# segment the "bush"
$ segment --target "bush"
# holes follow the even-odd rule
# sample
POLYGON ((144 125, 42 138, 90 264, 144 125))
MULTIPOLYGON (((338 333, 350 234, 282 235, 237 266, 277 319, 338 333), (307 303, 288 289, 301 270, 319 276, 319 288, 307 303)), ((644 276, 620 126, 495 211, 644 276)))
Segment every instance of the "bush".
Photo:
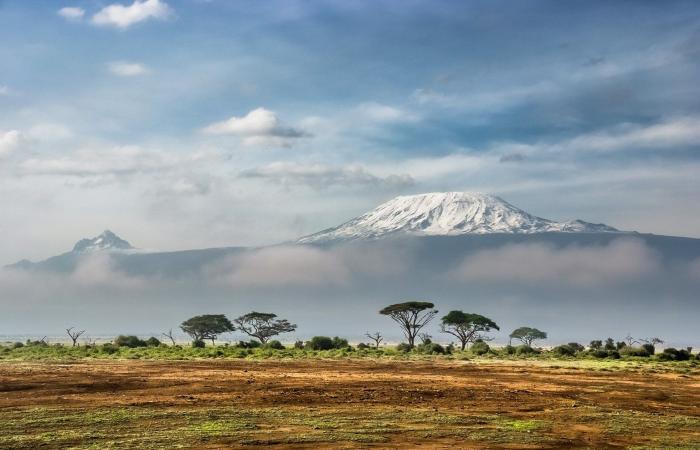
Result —
POLYGON ((648 357, 654 353, 649 353, 645 347, 640 347, 624 346, 620 351, 621 355, 631 357, 648 357))
POLYGON ((157 347, 161 345, 161 341, 158 339, 154 337, 151 337, 145 341, 148 347, 157 347))
POLYGON ((118 346, 115 345, 111 343, 106 343, 102 345, 100 349, 103 353, 108 354, 113 354, 118 352, 119 350, 118 346))
POLYGON ((334 341, 330 337, 324 336, 314 336, 311 340, 306 343, 305 347, 314 350, 329 350, 334 348, 334 341))
POLYGON ((580 352, 585 350, 585 347, 582 345, 576 342, 571 342, 567 344, 570 347, 576 352, 580 352))
POLYGON ((397 345, 396 350, 400 352, 409 352, 413 349, 412 348, 408 343, 399 343, 401 344, 397 345))
POLYGON ((14 349, 21 348, 25 346, 22 342, 16 342, 12 344, 12 348, 14 349))
POLYGON ((576 349, 567 343, 566 345, 560 345, 553 348, 552 352, 558 356, 575 356, 576 352, 576 349))
POLYGON ((429 342, 431 343, 424 343, 416 346, 416 351, 426 354, 444 354, 445 350, 440 344, 429 342))
POLYGON ((121 347, 135 348, 140 347, 147 347, 148 345, 146 341, 142 340, 136 336, 132 335, 124 336, 126 335, 119 335, 114 341, 114 345, 121 347))
POLYGON ((685 361, 689 360, 691 356, 689 352, 684 349, 679 350, 674 348, 665 348, 663 352, 657 355, 658 359, 662 361, 685 361))
POLYGON ((297 340, 294 344, 294 348, 297 349, 303 349, 304 347, 304 342, 300 340, 297 340))
POLYGON ((338 349, 348 348, 349 344, 347 340, 336 336, 332 339, 333 344, 333 348, 338 349))
POLYGON ((516 348, 510 344, 504 347, 505 354, 512 355, 516 353, 516 348))
POLYGON ((540 352, 539 351, 529 346, 525 345, 520 345, 515 348, 515 354, 518 355, 526 355, 537 354, 540 352))
POLYGON ((250 348, 256 348, 261 347, 262 344, 258 341, 254 340, 251 340, 247 341, 239 341, 236 347, 249 349, 250 348))
POLYGON ((649 355, 654 355, 655 353, 655 347, 654 345, 649 343, 646 343, 641 345, 641 348, 645 350, 648 354, 649 355))
POLYGON ((608 357, 608 353, 607 350, 604 350, 599 348, 591 351, 591 356, 593 356, 595 358, 606 358, 608 357))
POLYGON ((482 341, 477 341, 472 344, 470 348, 470 352, 476 355, 483 355, 489 353, 490 349, 490 347, 486 342, 482 341))
POLYGON ((206 345, 204 341, 202 340, 194 340, 191 345, 193 349, 194 348, 205 348, 206 345))
POLYGON ((271 340, 265 344, 264 348, 267 348, 277 350, 281 350, 285 349, 284 345, 278 340, 271 340))
POLYGON ((365 343, 360 343, 357 345, 357 349, 362 350, 368 349, 372 347, 371 346, 365 343))

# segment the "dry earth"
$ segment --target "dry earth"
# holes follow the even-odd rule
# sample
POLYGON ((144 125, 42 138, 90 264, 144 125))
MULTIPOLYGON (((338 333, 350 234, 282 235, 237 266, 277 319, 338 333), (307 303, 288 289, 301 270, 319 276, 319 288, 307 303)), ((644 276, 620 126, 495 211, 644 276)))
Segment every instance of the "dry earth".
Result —
POLYGON ((576 367, 550 367, 526 363, 480 363, 455 361, 309 360, 122 361, 46 362, 0 362, 0 448, 248 448, 259 446, 285 448, 607 448, 700 448, 700 376, 696 373, 661 373, 650 370, 605 370, 576 367))

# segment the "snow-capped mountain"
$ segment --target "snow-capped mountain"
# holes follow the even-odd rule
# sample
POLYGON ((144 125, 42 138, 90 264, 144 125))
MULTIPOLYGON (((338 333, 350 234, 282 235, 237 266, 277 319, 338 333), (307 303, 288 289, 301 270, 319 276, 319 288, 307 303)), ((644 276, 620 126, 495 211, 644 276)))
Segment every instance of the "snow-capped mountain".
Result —
POLYGON ((615 228, 602 224, 594 224, 579 220, 557 222, 532 215, 510 204, 497 196, 473 192, 447 192, 445 193, 431 193, 397 197, 381 205, 369 212, 340 225, 299 239, 298 243, 315 243, 342 240, 369 239, 400 233, 418 235, 450 235, 504 233, 530 234, 548 232, 568 232, 585 233, 618 232, 615 228))
POLYGON ((111 231, 106 229, 103 233, 96 237, 87 239, 82 239, 76 243, 72 251, 74 253, 90 253, 100 251, 123 250, 133 250, 134 248, 130 243, 122 239, 111 231))

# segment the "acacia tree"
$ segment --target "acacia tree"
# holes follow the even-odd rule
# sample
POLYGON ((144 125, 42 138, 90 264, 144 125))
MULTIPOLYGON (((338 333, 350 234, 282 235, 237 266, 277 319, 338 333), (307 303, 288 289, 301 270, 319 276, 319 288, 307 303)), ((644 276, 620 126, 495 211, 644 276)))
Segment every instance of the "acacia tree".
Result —
POLYGON ((271 337, 284 333, 292 332, 297 328, 297 324, 291 324, 287 319, 277 319, 277 314, 269 313, 252 312, 239 317, 234 320, 237 329, 246 334, 257 339, 264 345, 271 337))
POLYGON ((202 315, 193 317, 183 322, 180 326, 183 332, 191 336, 194 341, 202 341, 206 339, 211 340, 213 346, 218 335, 227 332, 234 331, 234 326, 227 317, 221 313, 217 315, 202 315))
POLYGON ((379 331, 375 332, 376 333, 371 334, 368 332, 364 335, 375 342, 375 348, 379 348, 380 343, 382 342, 384 338, 383 337, 379 331))
POLYGON ((467 344, 472 343, 478 339, 484 339, 483 333, 489 332, 493 329, 500 330, 497 324, 489 318, 478 314, 470 313, 465 313, 462 311, 455 310, 451 311, 441 319, 441 331, 454 336, 461 342, 461 351, 466 348, 467 344))
POLYGON ((66 329, 66 331, 72 341, 72 346, 74 347, 79 344, 77 344, 78 339, 85 333, 85 330, 79 330, 81 331, 74 330, 74 327, 69 327, 71 328, 66 329))
POLYGON ((515 330, 508 336, 512 339, 517 339, 519 340, 528 347, 531 347, 532 343, 536 340, 543 339, 547 339, 547 333, 539 330, 535 328, 527 327, 520 327, 515 330))
POLYGON ((434 309, 434 304, 430 302, 412 301, 390 305, 379 311, 380 314, 389 316, 393 320, 399 325, 408 342, 408 345, 413 349, 416 336, 424 326, 425 326, 434 318, 438 311, 434 309))

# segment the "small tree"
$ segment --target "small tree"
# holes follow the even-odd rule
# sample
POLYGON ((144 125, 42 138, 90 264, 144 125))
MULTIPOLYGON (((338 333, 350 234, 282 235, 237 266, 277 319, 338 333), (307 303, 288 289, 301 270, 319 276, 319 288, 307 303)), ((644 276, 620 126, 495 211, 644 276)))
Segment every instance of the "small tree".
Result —
POLYGON ((189 335, 195 341, 202 341, 206 339, 211 340, 213 346, 218 335, 227 332, 234 331, 234 326, 227 317, 222 314, 218 315, 202 315, 193 317, 183 322, 180 327, 182 331, 189 335))
POLYGON ((393 320, 399 325, 408 342, 410 348, 415 347, 415 339, 421 329, 429 323, 434 318, 438 311, 434 309, 434 304, 430 302, 412 301, 390 305, 380 310, 380 314, 389 316, 393 320))
POLYGON ((525 345, 530 348, 535 340, 546 339, 548 334, 535 328, 527 327, 520 327, 515 330, 508 336, 512 339, 517 339, 521 341, 525 345))
POLYGON ((431 344, 432 342, 432 336, 427 333, 420 333, 419 332, 418 337, 421 341, 421 344, 424 345, 431 344))
POLYGON ((283 333, 292 332, 297 328, 297 324, 291 324, 287 319, 276 319, 278 315, 271 313, 267 313, 251 312, 235 319, 236 328, 249 336, 257 338, 263 345, 272 337, 283 333))
POLYGON ((375 348, 378 349, 380 344, 383 340, 383 338, 379 331, 375 332, 376 333, 371 334, 368 332, 364 335, 375 342, 375 348))
POLYGON ((166 333, 162 333, 163 336, 168 338, 172 343, 173 346, 177 345, 176 344, 176 342, 174 338, 172 329, 168 329, 170 330, 166 333))
POLYGON ((77 342, 81 335, 82 336, 85 332, 85 330, 79 330, 81 331, 74 330, 74 327, 69 327, 71 328, 66 329, 66 331, 72 341, 72 346, 74 347, 78 345, 77 342))
POLYGON ((489 332, 493 329, 500 330, 497 324, 490 319, 482 315, 453 310, 441 319, 441 330, 445 333, 450 334, 458 338, 461 344, 461 349, 464 350, 468 343, 484 338, 483 333, 489 332))

